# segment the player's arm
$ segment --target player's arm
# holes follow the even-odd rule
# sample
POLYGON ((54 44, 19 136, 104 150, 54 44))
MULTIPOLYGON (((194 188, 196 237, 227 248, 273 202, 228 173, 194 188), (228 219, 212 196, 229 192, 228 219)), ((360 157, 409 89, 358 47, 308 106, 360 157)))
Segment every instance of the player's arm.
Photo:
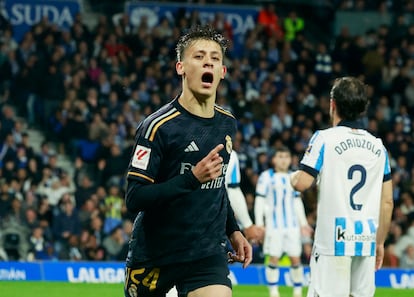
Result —
MULTIPOLYGON (((240 231, 240 229, 234 214, 233 208, 231 207, 230 200, 228 199, 226 199, 227 203, 227 212, 226 229, 226 233, 229 238, 231 234, 236 231, 240 231)), ((225 194, 227 197, 228 198, 227 192, 225 192, 225 194)))
POLYGON ((245 198, 243 193, 240 188, 241 187, 236 187, 228 188, 227 191, 228 197, 232 208, 243 229, 250 228, 253 224, 253 223, 248 212, 248 210, 245 198))
POLYGON ((269 191, 268 186, 269 182, 267 178, 267 174, 264 170, 259 176, 255 191, 255 202, 254 206, 255 222, 257 226, 264 227, 265 223, 265 219, 264 221, 266 210, 266 197, 269 191))
POLYGON ((324 154, 324 141, 321 131, 316 131, 311 138, 309 142, 308 146, 302 159, 300 163, 300 169, 290 174, 290 181, 293 188, 298 191, 302 192, 308 189, 313 186, 315 182, 317 177, 323 166, 324 154))
POLYGON ((302 236, 309 237, 314 231, 312 227, 310 226, 306 217, 306 214, 302 198, 298 192, 296 193, 298 194, 294 199, 294 204, 295 212, 297 216, 301 230, 302 236))
POLYGON ((376 264, 376 269, 380 269, 382 265, 384 254, 384 243, 390 228, 391 221, 393 209, 392 180, 388 180, 383 183, 382 190, 380 212, 379 225, 377 231, 376 243, 377 247, 376 264))
POLYGON ((301 227, 305 227, 308 226, 308 222, 306 216, 304 205, 302 200, 300 196, 298 196, 294 198, 294 204, 295 212, 297 216, 299 223, 301 227))
POLYGON ((265 222, 264 221, 265 210, 266 206, 265 203, 265 199, 263 196, 259 195, 256 194, 255 202, 254 206, 255 222, 257 226, 263 227, 265 222))
POLYGON ((298 191, 302 192, 308 189, 314 184, 315 180, 315 176, 308 171, 302 170, 297 170, 290 175, 290 181, 293 188, 298 191))
POLYGON ((200 186, 200 183, 191 171, 188 171, 182 175, 178 175, 163 183, 145 184, 138 180, 129 178, 128 181, 126 194, 125 198, 126 206, 130 211, 135 212, 153 207, 162 201, 167 201, 186 194, 190 193, 200 186))
POLYGON ((169 180, 162 183, 156 183, 151 180, 152 183, 144 183, 139 179, 128 178, 128 183, 125 200, 128 211, 135 212, 156 206, 162 201, 168 201, 189 193, 198 188, 201 184, 219 177, 222 173, 222 164, 223 160, 218 153, 224 148, 223 144, 219 144, 205 157, 200 161, 196 165, 192 170, 187 171, 183 174, 175 176, 169 180))

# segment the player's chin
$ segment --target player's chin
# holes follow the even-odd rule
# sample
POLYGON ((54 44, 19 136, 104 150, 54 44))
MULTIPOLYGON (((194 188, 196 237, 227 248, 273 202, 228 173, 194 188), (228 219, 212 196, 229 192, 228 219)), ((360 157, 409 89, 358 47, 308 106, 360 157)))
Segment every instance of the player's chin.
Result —
POLYGON ((214 92, 211 88, 207 89, 203 88, 205 89, 201 89, 196 92, 194 92, 195 97, 200 101, 205 101, 214 96, 215 96, 215 90, 214 92))

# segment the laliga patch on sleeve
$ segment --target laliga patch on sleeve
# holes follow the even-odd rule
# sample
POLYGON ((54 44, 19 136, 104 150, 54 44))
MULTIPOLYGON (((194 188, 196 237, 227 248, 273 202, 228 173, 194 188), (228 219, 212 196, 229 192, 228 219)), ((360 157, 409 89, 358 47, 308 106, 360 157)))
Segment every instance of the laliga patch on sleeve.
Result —
POLYGON ((133 154, 131 165, 136 168, 144 170, 146 170, 149 162, 150 157, 151 149, 140 145, 137 145, 135 149, 134 156, 133 154))

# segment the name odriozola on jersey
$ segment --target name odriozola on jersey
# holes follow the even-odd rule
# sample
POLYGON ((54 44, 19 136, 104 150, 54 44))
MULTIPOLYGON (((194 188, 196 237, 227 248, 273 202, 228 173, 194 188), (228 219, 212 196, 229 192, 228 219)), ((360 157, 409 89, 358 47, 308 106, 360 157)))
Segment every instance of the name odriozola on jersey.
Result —
POLYGON ((337 126, 325 130, 317 131, 312 138, 301 162, 301 169, 316 177, 319 175, 318 184, 319 195, 317 224, 314 247, 319 254, 339 256, 374 256, 376 247, 376 232, 379 220, 381 192, 383 181, 389 180, 391 176, 387 152, 381 140, 375 137, 365 130, 352 128, 344 126, 337 126))

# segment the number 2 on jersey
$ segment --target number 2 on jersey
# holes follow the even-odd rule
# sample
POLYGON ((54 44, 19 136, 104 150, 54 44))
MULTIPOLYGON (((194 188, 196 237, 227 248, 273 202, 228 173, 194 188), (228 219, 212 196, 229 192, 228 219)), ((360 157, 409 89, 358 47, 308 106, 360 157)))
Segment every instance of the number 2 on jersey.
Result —
POLYGON ((359 171, 360 173, 360 179, 354 186, 351 190, 350 195, 350 201, 351 207, 355 210, 361 210, 362 206, 362 204, 356 204, 354 201, 354 197, 355 193, 363 187, 366 181, 366 170, 363 166, 359 165, 354 165, 349 168, 348 173, 348 179, 351 180, 353 179, 354 172, 359 171))

